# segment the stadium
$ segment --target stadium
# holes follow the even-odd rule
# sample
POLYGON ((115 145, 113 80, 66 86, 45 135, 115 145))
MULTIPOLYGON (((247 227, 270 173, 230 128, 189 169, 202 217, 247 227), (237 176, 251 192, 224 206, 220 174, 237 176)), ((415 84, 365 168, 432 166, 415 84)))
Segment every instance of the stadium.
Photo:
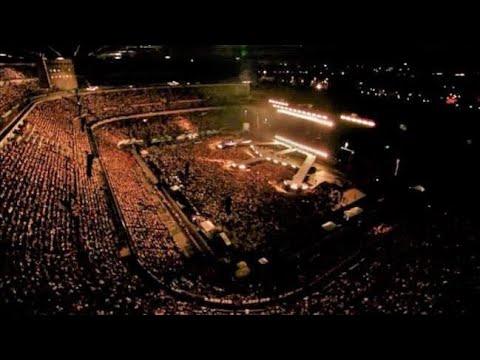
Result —
MULTIPOLYGON (((378 178, 368 181, 351 170, 356 149, 352 144, 364 142, 370 147, 386 128, 369 117, 305 103, 302 97, 282 94, 274 90, 257 91, 249 81, 200 84, 180 83, 116 86, 82 86, 70 59, 41 60, 38 75, 17 65, 2 66, 0 141, 0 210, 1 312, 20 314, 92 314, 96 315, 153 314, 349 314, 372 313, 443 313, 458 305, 457 301, 435 302, 436 284, 445 281, 444 274, 432 274, 431 286, 425 280, 422 293, 396 296, 396 287, 407 288, 401 274, 416 271, 406 262, 406 269, 392 261, 392 252, 406 230, 399 219, 398 197, 416 198, 418 192, 407 191, 392 197, 387 189, 377 187, 378 178), (373 280, 382 277, 387 267, 393 280, 373 280), (375 288, 382 287, 383 295, 377 295, 375 288)), ((398 177, 400 159, 388 158, 388 176, 398 177)))

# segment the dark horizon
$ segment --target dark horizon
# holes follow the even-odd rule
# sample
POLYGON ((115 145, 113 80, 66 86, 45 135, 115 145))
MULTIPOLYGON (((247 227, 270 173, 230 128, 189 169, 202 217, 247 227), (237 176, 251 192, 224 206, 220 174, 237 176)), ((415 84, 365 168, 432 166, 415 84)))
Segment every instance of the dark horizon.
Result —
MULTIPOLYGON (((179 54, 183 56, 213 56, 222 57, 239 56, 254 60, 271 59, 304 62, 327 61, 347 64, 358 62, 369 64, 377 64, 408 61, 423 66, 457 67, 476 68, 480 59, 475 48, 475 43, 467 38, 456 38, 447 34, 442 38, 421 38, 412 40, 411 38, 393 38, 392 41, 386 42, 381 38, 371 37, 353 36, 342 39, 322 38, 318 44, 311 43, 286 45, 276 44, 231 45, 179 44, 165 44, 161 45, 166 52, 179 54)), ((55 49, 65 57, 72 57, 79 44, 57 44, 53 43, 30 46, 4 46, 0 49, 21 54, 33 55, 41 52, 50 57, 58 56, 51 48, 55 49)), ((99 49, 103 46, 80 42, 79 58, 85 58, 91 52, 99 49)), ((117 48, 129 45, 127 41, 124 45, 102 45, 106 47, 117 48)), ((144 44, 156 44, 150 42, 144 44)))

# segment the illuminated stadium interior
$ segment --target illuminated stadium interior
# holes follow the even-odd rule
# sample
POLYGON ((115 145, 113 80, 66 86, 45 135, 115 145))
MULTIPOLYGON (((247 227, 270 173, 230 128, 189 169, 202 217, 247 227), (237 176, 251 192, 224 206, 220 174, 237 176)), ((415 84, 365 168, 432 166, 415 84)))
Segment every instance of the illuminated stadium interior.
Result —
MULTIPOLYGON (((474 234, 461 217, 433 223, 433 218, 449 219, 450 211, 432 196, 427 178, 414 176, 410 143, 418 144, 416 124, 387 122, 384 113, 357 109, 338 100, 327 105, 330 85, 335 90, 336 76, 312 80, 308 92, 327 91, 318 102, 302 92, 285 91, 280 73, 290 67, 283 61, 272 70, 258 66, 259 77, 237 78, 233 81, 204 83, 178 80, 155 84, 98 85, 87 81, 83 73, 77 75, 75 59, 43 56, 28 65, 0 65, 0 314, 88 314, 92 315, 143 314, 358 314, 373 313, 432 314, 468 312, 470 303, 450 286, 464 270, 455 260, 470 253, 475 267, 474 234), (442 226, 460 237, 440 235, 442 226), (267 78, 271 73, 279 76, 277 85, 267 78), (430 256, 429 249, 435 249, 435 262, 430 256)), ((87 55, 105 66, 144 51, 172 62, 177 55, 160 46, 132 47, 103 47, 87 55)), ((240 56, 233 56, 233 63, 244 61, 240 56)), ((342 80, 347 69, 336 71, 342 80)), ((310 82, 299 69, 304 83, 310 82)))

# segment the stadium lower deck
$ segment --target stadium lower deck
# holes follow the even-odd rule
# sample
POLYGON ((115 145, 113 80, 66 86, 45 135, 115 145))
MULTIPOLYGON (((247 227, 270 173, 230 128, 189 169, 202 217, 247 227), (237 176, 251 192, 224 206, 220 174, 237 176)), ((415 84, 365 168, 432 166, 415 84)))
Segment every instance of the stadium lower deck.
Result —
MULTIPOLYGON (((463 269, 446 259, 447 243, 416 242, 408 238, 405 230, 379 224, 365 221, 360 229, 346 225, 333 234, 326 233, 320 226, 329 219, 340 223, 329 210, 338 202, 338 189, 321 186, 308 195, 280 193, 275 187, 294 174, 293 169, 270 163, 256 164, 246 171, 232 170, 231 162, 250 159, 247 148, 217 149, 214 144, 233 135, 220 135, 175 143, 118 148, 119 141, 133 137, 140 138, 146 127, 123 125, 106 125, 90 132, 78 117, 78 105, 69 97, 37 103, 13 138, 0 151, 0 236, 1 252, 0 303, 2 312, 45 314, 222 314, 230 313, 279 314, 434 313, 467 311, 465 301, 455 296, 447 300, 440 289, 461 276, 463 269), (181 184, 179 192, 199 216, 221 228, 232 241, 232 249, 219 249, 205 239, 213 254, 206 254, 179 239, 178 232, 190 238, 192 229, 185 223, 168 197, 173 195, 170 187, 181 184), (443 265, 431 270, 429 258, 413 257, 411 251, 436 248, 436 260, 443 265), (233 275, 239 261, 246 261, 252 272, 241 280, 233 275), (86 154, 98 152, 88 177, 86 154), (226 214, 222 201, 230 195, 232 199, 231 215, 226 214), (186 162, 190 162, 190 173, 183 185, 180 177, 186 162), (120 251, 130 247, 132 256, 120 257, 120 251), (149 170, 160 180, 157 184, 151 181, 149 170), (371 244, 360 251, 359 242, 371 244), (267 258, 268 264, 259 264, 260 258, 267 258)), ((169 118, 149 123, 149 131, 167 135, 186 121, 169 118)), ((474 266, 476 259, 466 266, 474 266)))

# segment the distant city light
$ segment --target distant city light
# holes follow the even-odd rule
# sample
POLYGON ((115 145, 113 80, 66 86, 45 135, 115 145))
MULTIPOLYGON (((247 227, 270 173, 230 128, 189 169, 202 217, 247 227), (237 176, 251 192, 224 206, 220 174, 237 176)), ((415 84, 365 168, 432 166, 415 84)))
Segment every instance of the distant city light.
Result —
POLYGON ((341 114, 340 119, 350 122, 358 124, 369 127, 375 127, 375 122, 370 120, 350 116, 341 114))
POLYGON ((295 148, 299 151, 306 154, 311 155, 317 155, 321 157, 326 158, 328 157, 328 153, 324 151, 312 148, 302 144, 293 141, 287 138, 277 135, 275 135, 274 139, 276 140, 275 141, 281 144, 286 146, 295 148))
POLYGON ((451 94, 445 98, 447 99, 445 100, 446 104, 454 104, 459 105, 455 103, 459 102, 458 101, 457 96, 455 94, 451 94))

